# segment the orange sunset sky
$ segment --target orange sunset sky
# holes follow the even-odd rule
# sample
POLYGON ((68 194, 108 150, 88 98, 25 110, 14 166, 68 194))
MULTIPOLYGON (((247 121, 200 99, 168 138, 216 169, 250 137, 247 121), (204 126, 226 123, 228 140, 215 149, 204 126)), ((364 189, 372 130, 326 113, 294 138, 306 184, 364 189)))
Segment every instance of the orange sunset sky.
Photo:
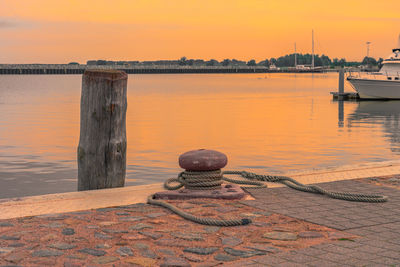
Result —
POLYGON ((315 30, 315 49, 317 54, 325 54, 332 58, 337 57, 361 61, 366 54, 366 41, 371 41, 370 56, 377 58, 387 56, 395 46, 400 29, 400 14, 398 10, 398 0, 370 1, 337 0, 333 1, 317 0, 225 0, 98 0, 94 1, 70 0, 0 0, 0 63, 67 63, 73 61, 83 63, 91 59, 122 60, 145 60, 189 58, 215 59, 234 58, 243 60, 256 59, 257 61, 272 57, 277 57, 293 52, 296 41, 298 53, 311 52, 311 29, 315 30))

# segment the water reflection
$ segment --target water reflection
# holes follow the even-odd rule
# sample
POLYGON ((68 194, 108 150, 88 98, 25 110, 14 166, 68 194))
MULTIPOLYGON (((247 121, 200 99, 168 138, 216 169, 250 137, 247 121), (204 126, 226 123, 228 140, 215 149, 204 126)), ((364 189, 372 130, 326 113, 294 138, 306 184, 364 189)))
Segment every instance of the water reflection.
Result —
POLYGON ((340 128, 344 127, 344 105, 343 100, 336 101, 338 102, 338 125, 340 128))
MULTIPOLYGON (((357 107, 353 113, 349 114, 348 119, 347 119, 349 127, 365 127, 365 125, 374 125, 381 126, 382 130, 382 136, 390 142, 390 147, 391 151, 396 153, 400 153, 400 100, 394 100, 392 101, 359 101, 357 107)), ((375 142, 372 139, 371 142, 375 142)))
MULTIPOLYGON (((227 168, 238 170, 244 169, 261 173, 283 173, 297 170, 393 159, 399 156, 398 146, 390 145, 398 140, 398 136, 393 133, 390 138, 386 127, 398 125, 398 116, 383 117, 372 115, 360 116, 363 103, 351 102, 334 102, 329 92, 337 87, 337 74, 230 74, 172 75, 128 75, 127 143, 127 185, 135 185, 161 182, 168 178, 173 177, 180 171, 177 160, 180 153, 197 148, 207 148, 220 150, 226 153, 229 159, 227 168)), ((18 76, 0 75, 0 198, 70 191, 76 190, 76 149, 79 137, 79 113, 81 76, 44 75, 18 76)), ((375 110, 388 109, 386 104, 375 110)))

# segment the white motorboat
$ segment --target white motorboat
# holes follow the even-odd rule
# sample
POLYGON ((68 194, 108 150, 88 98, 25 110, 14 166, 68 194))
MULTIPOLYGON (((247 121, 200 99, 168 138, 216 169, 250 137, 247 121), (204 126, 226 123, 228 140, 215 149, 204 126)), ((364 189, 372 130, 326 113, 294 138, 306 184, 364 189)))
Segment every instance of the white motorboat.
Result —
POLYGON ((383 66, 379 72, 369 73, 364 74, 358 73, 357 74, 351 73, 347 78, 348 81, 357 92, 360 98, 365 99, 400 99, 400 35, 399 37, 398 43, 396 48, 392 50, 392 54, 382 62, 383 66))

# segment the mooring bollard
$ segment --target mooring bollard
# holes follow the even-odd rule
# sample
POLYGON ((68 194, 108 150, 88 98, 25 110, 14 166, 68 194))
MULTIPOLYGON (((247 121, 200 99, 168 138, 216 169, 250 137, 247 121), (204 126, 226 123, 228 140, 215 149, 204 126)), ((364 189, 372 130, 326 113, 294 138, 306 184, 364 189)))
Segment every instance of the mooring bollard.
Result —
POLYGON ((163 199, 179 199, 202 198, 227 199, 240 199, 245 196, 245 192, 238 185, 232 184, 223 184, 223 174, 221 169, 226 166, 228 160, 226 155, 218 151, 205 149, 199 149, 190 151, 189 151, 179 156, 179 166, 186 171, 180 174, 179 178, 170 179, 171 184, 175 182, 182 184, 178 187, 174 186, 168 186, 169 182, 166 183, 166 188, 170 190, 184 187, 183 189, 176 191, 165 191, 156 193, 154 198, 163 199))
POLYGON ((86 70, 82 79, 80 137, 77 154, 78 162, 78 191, 87 190, 118 187, 123 187, 125 182, 126 162, 126 120, 127 98, 127 75, 124 71, 110 70, 86 70))
POLYGON ((337 192, 329 191, 315 185, 305 185, 289 177, 283 176, 257 174, 245 171, 222 171, 221 168, 225 167, 227 160, 226 155, 218 151, 201 149, 187 152, 183 154, 179 157, 179 164, 185 171, 181 172, 177 178, 168 179, 164 184, 164 188, 170 190, 156 193, 148 196, 147 203, 160 206, 166 208, 185 219, 201 224, 219 226, 231 226, 246 225, 252 222, 250 218, 232 219, 220 219, 203 217, 194 215, 183 210, 173 204, 166 201, 172 199, 206 198, 223 199, 242 199, 245 195, 244 191, 236 184, 245 185, 253 185, 253 189, 266 188, 265 182, 269 182, 280 183, 297 190, 312 193, 325 195, 332 198, 353 201, 377 203, 385 202, 389 199, 385 196, 343 192, 337 192), (241 176, 245 180, 237 180, 225 177, 223 175, 236 175, 241 176), (224 185, 223 181, 231 183, 224 185))

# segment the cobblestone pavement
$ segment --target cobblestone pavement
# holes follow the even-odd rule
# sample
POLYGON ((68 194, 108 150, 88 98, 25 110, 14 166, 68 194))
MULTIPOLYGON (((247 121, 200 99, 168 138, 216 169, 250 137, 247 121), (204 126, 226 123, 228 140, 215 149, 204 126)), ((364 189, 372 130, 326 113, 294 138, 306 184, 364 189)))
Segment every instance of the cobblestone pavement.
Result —
POLYGON ((348 180, 319 184, 324 188, 330 190, 383 194, 389 196, 389 203, 359 203, 332 199, 287 188, 276 188, 249 190, 256 200, 225 201, 214 200, 170 201, 184 210, 202 216, 219 218, 246 217, 253 219, 252 225, 225 228, 205 226, 186 221, 162 208, 145 204, 137 204, 77 212, 45 215, 4 220, 0 220, 0 266, 215 266, 219 265, 226 266, 400 266, 400 192, 397 188, 376 185, 355 180, 348 180))

